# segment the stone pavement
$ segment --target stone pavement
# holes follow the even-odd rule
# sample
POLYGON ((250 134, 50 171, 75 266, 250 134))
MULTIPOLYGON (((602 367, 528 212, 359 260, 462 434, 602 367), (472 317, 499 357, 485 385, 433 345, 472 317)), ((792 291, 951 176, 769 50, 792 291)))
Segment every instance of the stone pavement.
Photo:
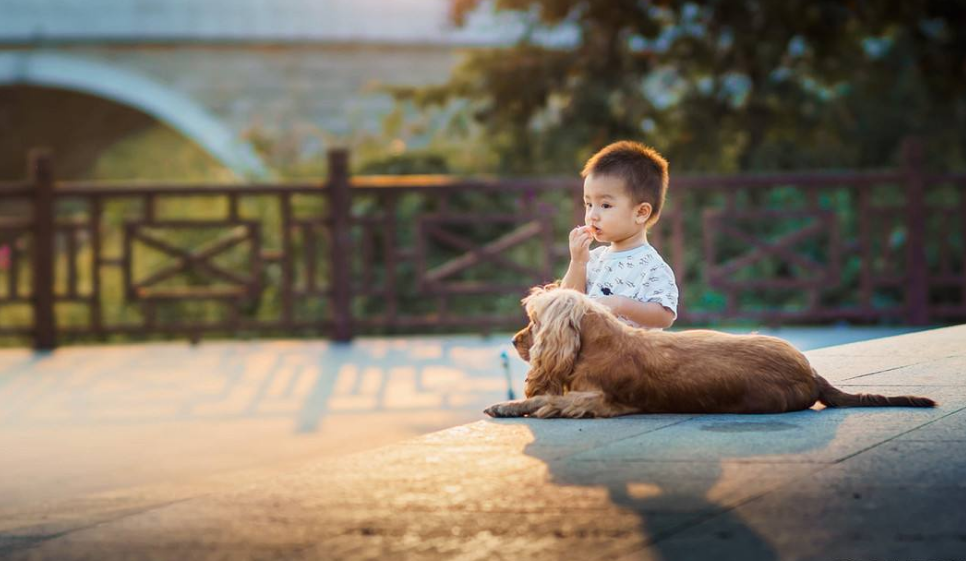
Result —
MULTIPOLYGON (((77 527, 156 504, 234 488, 238 482, 312 460, 366 450, 479 419, 483 407, 508 395, 499 352, 511 349, 508 335, 486 338, 475 336, 360 339, 348 346, 321 341, 249 341, 209 342, 193 347, 184 343, 65 347, 45 356, 21 349, 0 350, 0 556, 38 530, 44 535, 72 531, 77 527)), ((517 358, 511 364, 516 386, 521 387, 526 365, 517 358)))
MULTIPOLYGON (((330 456, 232 475, 215 484, 173 488, 163 485, 117 487, 39 508, 17 510, 0 518, 0 559, 393 559, 400 558, 489 559, 741 559, 966 560, 966 325, 807 352, 819 372, 847 391, 926 395, 941 401, 938 409, 818 409, 780 415, 649 415, 606 420, 485 420, 347 456, 330 456)), ((13 486, 28 482, 31 474, 19 474, 13 486)))

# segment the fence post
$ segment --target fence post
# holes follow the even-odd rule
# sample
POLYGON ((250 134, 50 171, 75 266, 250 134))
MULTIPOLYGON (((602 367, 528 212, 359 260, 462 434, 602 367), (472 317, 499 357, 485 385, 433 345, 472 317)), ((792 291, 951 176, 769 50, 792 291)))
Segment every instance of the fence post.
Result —
POLYGON ((28 175, 34 189, 33 216, 32 295, 34 318, 34 349, 45 351, 53 350, 56 346, 56 326, 54 310, 54 265, 55 253, 54 240, 55 234, 54 189, 52 165, 49 151, 45 149, 34 149, 29 153, 28 175))
POLYGON ((335 341, 348 342, 353 338, 351 295, 351 200, 349 170, 349 155, 346 149, 333 149, 328 151, 329 226, 331 230, 330 264, 331 286, 331 302, 333 313, 334 329, 332 337, 335 341))
POLYGON ((920 137, 909 137, 904 140, 902 148, 903 164, 906 180, 907 240, 907 266, 908 282, 906 308, 907 320, 911 325, 926 325, 929 320, 929 291, 925 241, 925 223, 926 219, 925 196, 925 183, 923 173, 923 147, 920 137))

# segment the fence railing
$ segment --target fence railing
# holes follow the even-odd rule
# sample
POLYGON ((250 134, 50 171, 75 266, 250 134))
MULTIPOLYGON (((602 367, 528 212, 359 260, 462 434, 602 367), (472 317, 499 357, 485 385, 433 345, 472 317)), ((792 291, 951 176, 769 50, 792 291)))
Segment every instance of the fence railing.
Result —
MULTIPOLYGON (((220 185, 55 183, 50 156, 38 150, 31 157, 28 181, 0 186, 0 336, 32 341, 35 347, 48 350, 63 341, 163 334, 181 336, 315 333, 342 341, 361 333, 408 332, 438 329, 509 329, 524 321, 517 302, 530 286, 559 278, 568 263, 567 230, 583 221, 580 182, 576 179, 466 179, 432 176, 350 177, 347 151, 329 152, 329 177, 317 183, 220 185)), ((966 174, 929 174, 922 169, 919 144, 908 143, 904 168, 895 171, 673 177, 667 207, 649 238, 675 270, 682 293, 679 324, 738 320, 765 322, 891 321, 918 324, 966 319, 966 174)))

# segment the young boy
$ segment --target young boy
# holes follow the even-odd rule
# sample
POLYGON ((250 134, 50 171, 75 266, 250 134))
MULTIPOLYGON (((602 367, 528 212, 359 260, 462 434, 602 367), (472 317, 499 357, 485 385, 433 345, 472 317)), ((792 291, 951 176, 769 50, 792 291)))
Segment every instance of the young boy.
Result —
POLYGON ((610 308, 619 319, 634 327, 663 328, 671 326, 676 318, 678 291, 672 270, 647 240, 647 229, 658 221, 668 186, 668 165, 665 159, 652 149, 634 142, 622 141, 609 145, 590 158, 581 174, 584 179, 585 224, 571 231, 569 237, 571 262, 560 286, 584 292, 610 308), (593 240, 607 244, 590 251, 589 246, 593 240))

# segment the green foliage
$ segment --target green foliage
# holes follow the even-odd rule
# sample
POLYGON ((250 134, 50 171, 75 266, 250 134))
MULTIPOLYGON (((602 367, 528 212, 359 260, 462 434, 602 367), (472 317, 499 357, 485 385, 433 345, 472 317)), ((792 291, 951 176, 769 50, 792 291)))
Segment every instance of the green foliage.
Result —
MULTIPOLYGON (((659 2, 567 0, 495 0, 495 10, 516 14, 530 30, 514 46, 470 51, 449 82, 441 86, 396 92, 397 97, 424 107, 440 107, 457 99, 469 102, 466 110, 483 131, 482 142, 497 152, 496 172, 528 173, 577 169, 588 155, 613 139, 634 138, 655 146, 669 158, 675 170, 716 171, 894 166, 902 138, 913 133, 927 136, 928 163, 940 167, 961 166, 966 156, 966 4, 949 1, 844 3, 837 0, 665 1, 659 2), (571 37, 562 47, 553 34, 571 37)), ((453 18, 458 24, 483 4, 480 0, 453 0, 453 18)))
POLYGON ((100 153, 93 166, 85 175, 84 179, 99 180, 165 180, 227 182, 235 180, 232 173, 197 145, 170 128, 163 125, 157 124, 124 138, 108 147, 100 153))
POLYGON ((359 173, 376 175, 383 174, 397 175, 418 174, 447 174, 450 170, 445 157, 439 154, 428 152, 409 152, 401 154, 387 156, 382 158, 369 160, 360 166, 359 173))

